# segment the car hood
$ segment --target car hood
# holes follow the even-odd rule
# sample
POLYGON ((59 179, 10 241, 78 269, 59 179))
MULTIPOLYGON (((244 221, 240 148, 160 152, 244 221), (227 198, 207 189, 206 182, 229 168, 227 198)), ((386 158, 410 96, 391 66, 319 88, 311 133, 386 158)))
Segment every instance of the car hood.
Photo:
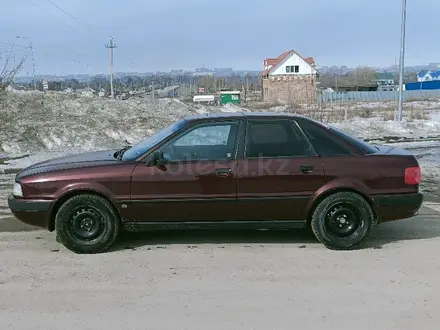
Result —
POLYGON ((115 159, 114 154, 118 149, 113 149, 111 150, 107 150, 94 152, 90 152, 78 154, 56 158, 34 164, 22 170, 17 174, 16 179, 19 179, 27 176, 56 171, 80 168, 85 168, 106 165, 119 162, 119 160, 115 159))

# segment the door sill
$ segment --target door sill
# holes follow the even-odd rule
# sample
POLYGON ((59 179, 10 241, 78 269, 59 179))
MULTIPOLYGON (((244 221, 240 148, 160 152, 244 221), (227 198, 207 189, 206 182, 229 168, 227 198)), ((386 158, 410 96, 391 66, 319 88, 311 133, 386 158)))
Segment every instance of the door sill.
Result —
POLYGON ((180 222, 155 221, 141 222, 137 222, 131 221, 123 223, 123 228, 125 231, 138 232, 160 230, 178 230, 199 229, 203 230, 214 229, 224 230, 231 229, 241 229, 245 230, 252 229, 298 229, 305 228, 307 221, 305 220, 277 220, 269 221, 265 220, 263 221, 198 221, 188 222, 184 221, 180 222))

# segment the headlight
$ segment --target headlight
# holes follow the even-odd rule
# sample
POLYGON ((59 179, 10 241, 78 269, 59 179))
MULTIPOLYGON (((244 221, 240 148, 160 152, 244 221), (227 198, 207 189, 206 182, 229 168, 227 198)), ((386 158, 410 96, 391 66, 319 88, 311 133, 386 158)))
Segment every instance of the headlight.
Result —
POLYGON ((22 188, 20 183, 15 182, 13 188, 13 193, 12 191, 13 196, 19 197, 23 197, 23 195, 22 188))

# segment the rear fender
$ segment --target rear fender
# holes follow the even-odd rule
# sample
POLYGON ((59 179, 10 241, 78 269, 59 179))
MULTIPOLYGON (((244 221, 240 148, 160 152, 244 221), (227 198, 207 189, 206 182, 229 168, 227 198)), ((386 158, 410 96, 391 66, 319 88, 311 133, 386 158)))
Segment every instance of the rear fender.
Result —
POLYGON ((361 195, 366 198, 369 203, 372 207, 375 213, 373 200, 369 197, 371 194, 371 189, 367 186, 361 181, 354 178, 338 178, 327 183, 319 189, 312 195, 307 204, 304 211, 304 219, 308 219, 315 208, 322 199, 334 193, 341 191, 350 191, 355 192, 361 195))

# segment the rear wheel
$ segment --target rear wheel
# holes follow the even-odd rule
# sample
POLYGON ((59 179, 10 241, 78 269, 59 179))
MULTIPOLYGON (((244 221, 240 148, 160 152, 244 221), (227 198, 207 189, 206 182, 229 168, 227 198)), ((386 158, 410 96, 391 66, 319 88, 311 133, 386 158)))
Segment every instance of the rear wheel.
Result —
POLYGON ((366 200, 361 196, 355 193, 349 192, 340 192, 329 196, 322 200, 313 212, 311 223, 311 227, 318 240, 328 248, 338 250, 349 250, 361 247, 368 237, 372 228, 374 221, 374 216, 370 206, 366 200))
POLYGON ((70 250, 76 253, 96 253, 103 252, 109 248, 117 238, 120 228, 120 223, 118 215, 108 200, 99 196, 87 194, 81 194, 68 199, 60 208, 56 214, 55 225, 57 240, 70 250))

